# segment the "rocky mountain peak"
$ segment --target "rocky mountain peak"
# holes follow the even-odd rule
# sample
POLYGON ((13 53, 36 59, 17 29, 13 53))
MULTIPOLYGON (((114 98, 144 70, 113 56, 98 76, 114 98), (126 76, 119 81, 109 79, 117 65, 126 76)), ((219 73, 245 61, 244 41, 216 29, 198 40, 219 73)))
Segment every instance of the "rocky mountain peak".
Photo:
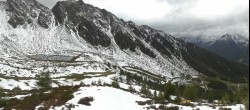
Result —
POLYGON ((6 1, 0 1, 0 6, 1 8, 6 5, 6 1))
POLYGON ((228 43, 232 43, 232 44, 236 45, 236 42, 234 40, 232 35, 226 34, 227 35, 223 35, 221 38, 214 42, 214 43, 218 42, 222 42, 228 44, 228 43))
POLYGON ((132 21, 128 21, 127 24, 131 26, 135 26, 135 23, 132 21))
POLYGON ((218 41, 229 42, 233 42, 237 44, 241 44, 239 45, 244 44, 248 44, 249 43, 249 39, 246 38, 246 37, 239 34, 235 34, 229 35, 231 34, 227 34, 223 35, 220 39, 219 37, 218 41))
POLYGON ((228 39, 232 39, 232 36, 228 34, 226 34, 221 37, 221 38, 228 39))
POLYGON ((37 22, 39 25, 45 28, 48 28, 52 21, 51 19, 52 15, 50 9, 44 6, 35 0, 7 0, 6 3, 7 3, 6 10, 7 11, 10 18, 8 22, 11 25, 15 28, 19 25, 35 23, 37 22))

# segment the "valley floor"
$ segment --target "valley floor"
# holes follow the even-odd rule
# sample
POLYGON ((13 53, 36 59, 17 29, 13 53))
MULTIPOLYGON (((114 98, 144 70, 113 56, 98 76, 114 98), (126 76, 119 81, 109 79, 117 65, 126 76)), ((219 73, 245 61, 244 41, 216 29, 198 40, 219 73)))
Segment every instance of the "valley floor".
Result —
MULTIPOLYGON (((177 106, 178 110, 218 110, 221 108, 231 108, 231 110, 244 110, 244 105, 240 104, 227 106, 220 106, 212 104, 199 104, 195 102, 191 103, 195 106, 187 106, 169 103, 163 104, 157 104, 151 99, 141 94, 140 93, 141 86, 133 85, 132 86, 135 90, 135 92, 129 92, 129 85, 124 82, 119 82, 119 88, 112 87, 112 83, 117 74, 110 72, 102 72, 98 73, 93 73, 73 74, 66 77, 52 78, 52 90, 40 90, 37 84, 38 79, 34 78, 26 78, 8 77, 0 76, 0 85, 3 89, 6 94, 5 98, 11 99, 9 103, 6 107, 1 109, 37 109, 41 108, 53 110, 68 110, 66 109, 75 110, 132 110, 146 110, 148 109, 153 110, 157 110, 162 107, 167 110, 171 108, 175 110, 177 106), (79 100, 86 98, 92 96, 93 100, 82 104, 79 100), (16 87, 20 88, 22 90, 15 90, 16 87), (42 91, 44 95, 39 95, 41 91, 42 91), (37 98, 39 101, 34 100, 37 98)), ((152 92, 155 90, 149 90, 152 92)))

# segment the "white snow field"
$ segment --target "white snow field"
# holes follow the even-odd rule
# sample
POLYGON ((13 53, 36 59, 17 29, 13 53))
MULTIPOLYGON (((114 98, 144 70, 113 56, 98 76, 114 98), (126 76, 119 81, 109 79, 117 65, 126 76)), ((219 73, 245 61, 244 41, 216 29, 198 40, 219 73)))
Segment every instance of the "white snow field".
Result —
MULTIPOLYGON (((117 89, 108 87, 81 87, 80 90, 74 93, 74 98, 66 103, 67 104, 72 104, 76 105, 76 107, 71 109, 72 110, 141 110, 144 108, 136 103, 136 101, 143 101, 147 100, 147 99, 139 97, 139 96, 117 89), (95 101, 91 102, 91 106, 87 106, 79 104, 78 103, 78 102, 81 98, 88 97, 90 96, 94 98, 94 100, 95 101)), ((64 107, 63 106, 61 107, 55 107, 55 110, 60 110, 64 107)))
MULTIPOLYGON (((145 101, 150 99, 143 98, 138 95, 134 94, 121 90, 109 87, 97 87, 93 86, 95 87, 84 87, 80 88, 80 90, 74 93, 74 98, 68 101, 65 105, 69 105, 72 104, 76 106, 70 110, 155 110, 153 109, 146 109, 151 105, 146 105, 142 106, 137 104, 136 101, 145 101), (91 106, 87 106, 79 104, 78 103, 79 100, 85 97, 93 97, 95 101, 91 102, 91 106)), ((235 105, 231 106, 221 106, 214 108, 205 105, 201 106, 191 107, 179 105, 172 104, 168 104, 165 106, 170 107, 178 106, 180 110, 198 110, 196 109, 203 110, 219 110, 219 108, 230 108, 233 110, 245 110, 244 105, 240 104, 235 105)), ((60 110, 65 109, 67 110, 66 106, 62 106, 58 107, 51 107, 51 109, 49 110, 60 110)), ((159 104, 155 104, 156 107, 159 107, 159 104)))

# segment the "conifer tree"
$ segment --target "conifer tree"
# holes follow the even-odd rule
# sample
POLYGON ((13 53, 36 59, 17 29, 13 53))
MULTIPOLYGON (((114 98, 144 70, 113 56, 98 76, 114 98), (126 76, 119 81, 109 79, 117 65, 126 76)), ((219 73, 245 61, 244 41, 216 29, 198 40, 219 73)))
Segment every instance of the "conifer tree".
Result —
POLYGON ((49 72, 43 72, 45 73, 40 73, 42 74, 38 75, 38 80, 37 84, 40 88, 49 89, 51 88, 52 80, 50 77, 50 76, 49 72))

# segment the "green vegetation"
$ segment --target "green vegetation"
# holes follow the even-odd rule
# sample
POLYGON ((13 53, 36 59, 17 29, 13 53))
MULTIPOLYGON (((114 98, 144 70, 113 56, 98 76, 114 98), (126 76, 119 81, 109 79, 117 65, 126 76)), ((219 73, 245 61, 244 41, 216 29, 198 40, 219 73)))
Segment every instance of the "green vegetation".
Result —
POLYGON ((49 72, 46 72, 42 73, 40 75, 36 76, 38 79, 37 85, 41 88, 48 89, 50 89, 51 88, 52 80, 50 77, 50 73, 49 72))
POLYGON ((86 105, 87 106, 91 106, 90 102, 93 102, 94 100, 94 98, 92 97, 85 97, 81 99, 80 99, 78 103, 79 104, 86 105))
POLYGON ((10 110, 10 109, 25 110, 34 110, 36 106, 40 105, 42 102, 44 107, 41 109, 48 109, 52 106, 60 106, 64 104, 69 100, 73 98, 73 96, 72 94, 79 89, 80 86, 69 87, 63 86, 62 87, 54 88, 52 88, 50 93, 42 93, 47 91, 46 89, 34 90, 29 92, 32 92, 32 95, 30 96, 25 97, 23 100, 15 99, 11 99, 9 100, 7 105, 4 105, 5 109, 10 110))
MULTIPOLYGON (((60 106, 64 104, 69 100, 73 98, 73 92, 77 91, 77 89, 81 86, 88 86, 82 83, 81 82, 80 86, 72 86, 74 87, 68 86, 63 86, 56 88, 52 88, 52 81, 53 81, 49 75, 53 73, 45 72, 44 72, 34 78, 17 77, 13 77, 13 79, 17 81, 20 80, 30 80, 32 79, 37 80, 37 86, 39 86, 39 89, 35 89, 26 91, 27 90, 23 91, 18 86, 14 88, 11 90, 4 90, 0 88, 0 108, 4 106, 4 109, 9 109, 26 110, 30 110, 35 109, 35 107, 43 103, 44 107, 40 109, 47 109, 52 106, 60 106), (21 100, 14 98, 8 99, 4 98, 5 96, 10 97, 17 95, 26 95, 28 94, 33 94, 30 96, 28 96, 21 100), (7 92, 7 94, 4 93, 7 92)), ((68 76, 60 77, 61 78, 76 80, 82 80, 86 78, 88 78, 106 76, 113 74, 115 73, 111 72, 93 72, 93 73, 73 74, 68 76)), ((100 81, 97 81, 98 85, 102 85, 100 81)), ((12 77, 6 77, 6 79, 12 79, 12 77)), ((116 84, 118 84, 118 80, 117 79, 116 84)), ((116 87, 120 87, 118 86, 116 85, 116 87)), ((53 82, 56 83, 56 82, 57 81, 53 82)))
POLYGON ((141 87, 140 92, 141 93, 148 96, 152 96, 152 94, 147 86, 145 84, 141 87))
POLYGON ((86 72, 88 73, 77 74, 73 74, 69 76, 62 77, 60 78, 73 79, 77 81, 82 80, 86 78, 99 77, 106 76, 114 74, 113 72, 86 72))
POLYGON ((204 93, 207 93, 205 94, 205 98, 208 99, 209 104, 210 103, 213 103, 214 97, 214 95, 212 94, 214 94, 212 89, 208 89, 210 90, 206 90, 208 91, 204 93))
POLYGON ((5 98, 3 97, 5 97, 5 93, 4 93, 2 88, 0 86, 0 108, 6 106, 8 104, 8 100, 5 98))
MULTIPOLYGON (((204 79, 210 83, 201 84, 203 85, 198 84, 198 82, 194 81, 193 83, 185 85, 180 85, 177 83, 171 83, 170 81, 166 83, 164 83, 161 76, 155 77, 156 76, 146 75, 144 75, 149 73, 142 73, 141 74, 142 70, 135 70, 129 69, 129 71, 122 69, 120 69, 121 71, 120 75, 125 76, 127 84, 131 84, 132 83, 141 86, 140 92, 143 94, 159 103, 164 103, 165 99, 173 103, 179 104, 181 101, 180 97, 193 101, 198 101, 205 100, 209 102, 209 103, 213 103, 215 99, 226 104, 243 103, 248 104, 250 100, 245 97, 249 96, 248 92, 245 92, 249 89, 246 85, 242 84, 237 85, 239 84, 232 83, 218 79, 214 78, 215 79, 211 78, 204 79), (172 95, 177 96, 176 100, 171 100, 170 97, 172 95), (150 89, 157 90, 152 93, 148 90, 150 89), (157 93, 156 91, 161 91, 157 93)), ((137 68, 132 68, 135 69, 137 68)))
POLYGON ((222 105, 223 103, 224 105, 229 103, 230 99, 230 97, 228 93, 224 93, 226 94, 223 96, 221 100, 222 101, 222 105))
POLYGON ((18 85, 17 87, 13 88, 12 90, 15 95, 19 94, 22 90, 21 89, 18 85))
POLYGON ((245 91, 243 98, 244 96, 243 101, 244 105, 245 103, 246 110, 249 110, 249 81, 246 87, 246 93, 245 91))
POLYGON ((225 80, 230 81, 236 83, 246 83, 249 79, 249 66, 242 64, 231 62, 225 59, 220 57, 217 55, 213 53, 203 49, 195 46, 195 45, 190 43, 186 43, 185 46, 187 50, 184 49, 182 50, 181 51, 183 59, 193 68, 199 72, 202 73, 207 76, 213 78, 218 78, 222 80, 225 80), (200 63, 203 62, 202 64, 200 63))
POLYGON ((196 85, 190 85, 192 86, 187 86, 184 90, 183 95, 185 98, 190 100, 195 101, 198 99, 198 88, 200 88, 196 85))
POLYGON ((168 101, 170 99, 170 95, 174 95, 176 93, 175 90, 176 92, 175 88, 176 89, 175 85, 174 85, 170 82, 169 82, 165 84, 164 91, 165 97, 168 101))
POLYGON ((115 88, 120 88, 120 86, 118 82, 118 79, 116 78, 112 81, 111 86, 115 88))
POLYGON ((79 81, 84 79, 87 78, 92 78, 88 76, 85 76, 85 74, 73 74, 64 78, 69 79, 74 79, 75 81, 79 81))
POLYGON ((163 103, 165 100, 163 92, 162 93, 161 90, 156 98, 156 102, 158 102, 163 103))
POLYGON ((135 88, 131 85, 129 85, 128 90, 133 93, 134 92, 136 92, 135 88))
MULTIPOLYGON (((161 81, 165 81, 165 77, 157 75, 153 73, 151 73, 149 72, 136 67, 122 67, 127 69, 126 70, 135 72, 141 75, 148 77, 150 77, 156 81, 159 81, 157 82, 161 81)), ((125 73, 124 72, 126 73, 126 71, 123 71, 121 68, 121 72, 125 73)))

